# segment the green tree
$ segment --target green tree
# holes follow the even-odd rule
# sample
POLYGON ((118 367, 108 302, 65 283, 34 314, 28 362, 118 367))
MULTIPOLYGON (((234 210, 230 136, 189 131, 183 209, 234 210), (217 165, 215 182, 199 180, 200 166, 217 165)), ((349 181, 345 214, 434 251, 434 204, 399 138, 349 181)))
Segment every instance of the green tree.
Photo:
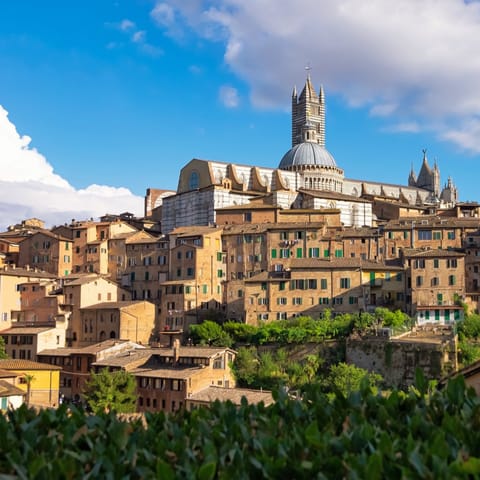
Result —
POLYGON ((0 336, 0 359, 7 359, 8 357, 5 350, 5 343, 3 337, 0 336))
POLYGON ((374 314, 376 319, 383 325, 387 327, 400 327, 405 325, 409 327, 411 320, 409 316, 400 310, 392 311, 387 308, 381 307, 377 307, 374 314))
POLYGON ((34 375, 30 374, 24 374, 23 376, 27 385, 26 405, 29 406, 30 406, 31 396, 31 385, 32 383, 35 379, 34 375))
POLYGON ((378 387, 383 380, 380 374, 370 373, 368 371, 351 364, 341 363, 332 366, 326 380, 326 385, 327 389, 334 389, 339 391, 346 397, 351 393, 359 390, 362 382, 366 377, 371 387, 378 387))
POLYGON ((232 366, 233 372, 237 382, 240 387, 250 387, 257 381, 259 361, 257 354, 257 349, 254 347, 239 347, 235 360, 232 366))
POLYGON ((210 320, 206 320, 199 324, 194 324, 190 326, 190 334, 195 344, 227 347, 231 347, 233 343, 232 337, 222 328, 222 326, 215 322, 210 320))
POLYGON ((92 372, 84 392, 84 397, 88 405, 92 410, 96 414, 113 411, 120 413, 130 413, 135 411, 136 395, 136 383, 133 375, 123 370, 119 371, 111 372, 107 369, 102 369, 98 374, 92 372))
POLYGON ((472 338, 477 339, 480 337, 480 315, 476 314, 471 314, 466 316, 463 321, 459 322, 458 327, 458 332, 460 337, 472 338))

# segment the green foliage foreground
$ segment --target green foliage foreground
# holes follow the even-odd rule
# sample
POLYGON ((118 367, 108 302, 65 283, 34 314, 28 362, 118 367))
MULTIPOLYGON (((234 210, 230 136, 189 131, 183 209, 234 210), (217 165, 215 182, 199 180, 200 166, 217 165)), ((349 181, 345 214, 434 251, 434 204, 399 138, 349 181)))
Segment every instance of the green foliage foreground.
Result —
POLYGON ((92 417, 77 410, 69 411, 64 405, 58 410, 48 410, 37 413, 24 407, 0 417, 0 472, 19 478, 51 479, 64 478, 160 478, 164 480, 183 478, 213 479, 288 478, 302 479, 321 478, 433 478, 437 479, 476 478, 480 475, 480 401, 471 390, 467 392, 462 378, 450 382, 445 390, 432 392, 424 378, 418 378, 417 387, 408 392, 394 391, 387 396, 376 396, 365 383, 360 390, 345 397, 339 393, 329 401, 316 387, 307 392, 303 400, 292 400, 279 393, 276 404, 269 407, 244 405, 238 408, 229 403, 215 403, 211 409, 201 409, 176 415, 155 414, 147 415, 145 425, 138 421, 121 421, 112 413, 92 417))

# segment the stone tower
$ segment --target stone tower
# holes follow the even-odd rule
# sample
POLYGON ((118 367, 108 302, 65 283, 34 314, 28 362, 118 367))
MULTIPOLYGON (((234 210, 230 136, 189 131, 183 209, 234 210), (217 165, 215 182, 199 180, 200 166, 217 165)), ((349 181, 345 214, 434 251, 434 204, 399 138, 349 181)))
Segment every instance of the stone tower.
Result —
POLYGON ((309 140, 319 144, 320 146, 325 147, 325 99, 323 87, 321 87, 318 96, 313 86, 309 74, 308 76, 305 85, 299 97, 295 87, 292 95, 292 147, 301 143, 305 140, 304 137, 305 126, 308 125, 310 130, 313 125, 314 134, 314 138, 309 140))

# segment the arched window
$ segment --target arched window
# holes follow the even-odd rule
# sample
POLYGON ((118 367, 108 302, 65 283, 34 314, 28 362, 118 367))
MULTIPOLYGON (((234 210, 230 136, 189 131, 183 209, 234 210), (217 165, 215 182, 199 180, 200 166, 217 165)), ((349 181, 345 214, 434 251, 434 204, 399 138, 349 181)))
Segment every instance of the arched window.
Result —
POLYGON ((111 339, 115 339, 116 337, 115 331, 111 331, 110 333, 110 337, 111 339))
POLYGON ((100 334, 100 341, 104 341, 106 339, 106 335, 105 331, 101 331, 100 334))
POLYGON ((190 176, 189 184, 189 188, 193 190, 194 189, 198 189, 199 187, 199 177, 198 172, 194 171, 193 171, 190 176))

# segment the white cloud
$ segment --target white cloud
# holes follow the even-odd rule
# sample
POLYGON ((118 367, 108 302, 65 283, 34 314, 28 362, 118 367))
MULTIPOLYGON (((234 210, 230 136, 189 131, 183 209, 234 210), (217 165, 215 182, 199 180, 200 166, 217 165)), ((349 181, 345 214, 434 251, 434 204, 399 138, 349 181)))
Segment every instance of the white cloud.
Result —
POLYGON ((150 13, 151 16, 156 23, 160 26, 166 27, 170 27, 175 21, 175 16, 174 9, 166 3, 160 2, 155 5, 155 6, 150 13))
POLYGON ((0 229, 4 230, 7 225, 17 223, 23 219, 31 217, 37 217, 52 225, 66 222, 73 218, 82 219, 101 216, 107 213, 119 213, 128 211, 141 216, 143 199, 132 194, 127 188, 96 185, 91 185, 84 189, 77 190, 66 180, 54 172, 53 168, 42 154, 29 146, 31 141, 30 137, 18 133, 14 124, 9 120, 7 111, 0 105, 0 169, 2 173, 0 181, 0 190, 2 194, 0 201, 0 229))
POLYGON ((404 123, 400 123, 393 125, 385 127, 383 130, 388 132, 409 133, 417 133, 421 131, 421 128, 419 124, 415 122, 402 122, 404 123))
POLYGON ((341 95, 350 106, 366 106, 373 115, 391 117, 400 123, 424 123, 441 125, 453 121, 460 129, 447 135, 441 127, 434 131, 440 136, 466 148, 480 148, 480 136, 476 141, 469 136, 467 128, 480 112, 480 58, 477 51, 480 43, 480 3, 460 0, 372 0, 365 2, 354 0, 300 0, 278 4, 278 0, 261 0, 254 2, 239 0, 168 0, 155 5, 161 20, 156 23, 168 31, 190 28, 203 37, 226 43, 224 58, 230 68, 251 85, 251 102, 260 107, 283 107, 293 85, 304 81, 303 64, 311 60, 313 80, 324 84, 326 92, 341 95))
POLYGON ((136 31, 132 36, 132 41, 135 43, 141 43, 145 42, 146 34, 146 32, 142 30, 140 31, 136 31))
POLYGON ((123 19, 119 26, 122 31, 129 31, 135 28, 135 23, 127 19, 123 19))
POLYGON ((238 90, 230 86, 225 85, 220 87, 219 92, 219 96, 220 100, 225 107, 230 108, 236 108, 239 104, 239 99, 238 90))

